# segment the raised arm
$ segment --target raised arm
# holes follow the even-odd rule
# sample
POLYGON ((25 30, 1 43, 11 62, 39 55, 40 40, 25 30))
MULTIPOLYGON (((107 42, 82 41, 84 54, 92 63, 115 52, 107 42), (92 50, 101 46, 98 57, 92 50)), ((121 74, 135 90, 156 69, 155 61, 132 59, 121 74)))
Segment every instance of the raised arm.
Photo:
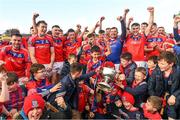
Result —
POLYGON ((121 36, 121 40, 125 40, 126 38, 126 33, 127 35, 126 30, 126 17, 129 11, 129 9, 125 9, 124 12, 123 16, 121 16, 117 17, 117 20, 120 21, 121 25, 121 32, 122 30, 121 36))
POLYGON ((128 20, 127 24, 126 25, 127 34, 126 32, 127 36, 130 32, 130 26, 133 21, 133 17, 130 17, 128 20))
POLYGON ((147 36, 149 34, 154 21, 154 7, 148 7, 147 10, 149 11, 150 15, 149 19, 148 26, 145 31, 145 35, 147 36))
POLYGON ((77 24, 76 27, 77 28, 75 32, 78 37, 81 33, 81 25, 79 24, 77 24))
POLYGON ((100 19, 100 26, 99 30, 102 30, 102 23, 105 19, 105 17, 103 15, 100 19))
POLYGON ((83 31, 78 37, 82 38, 87 30, 89 28, 86 26, 83 31))
POLYGON ((7 83, 6 81, 7 77, 6 73, 1 72, 0 75, 0 79, 2 86, 2 90, 0 96, 0 102, 4 102, 9 100, 9 95, 7 83))
POLYGON ((36 22, 36 18, 40 15, 38 13, 34 13, 33 16, 32 21, 34 32, 36 35, 38 32, 36 22))
POLYGON ((94 33, 96 29, 100 26, 100 22, 98 21, 92 29, 90 30, 88 34, 90 34, 94 33))
POLYGON ((178 32, 178 23, 180 23, 180 16, 176 16, 174 19, 174 26, 173 27, 174 37, 177 43, 178 42, 180 41, 180 36, 178 32))

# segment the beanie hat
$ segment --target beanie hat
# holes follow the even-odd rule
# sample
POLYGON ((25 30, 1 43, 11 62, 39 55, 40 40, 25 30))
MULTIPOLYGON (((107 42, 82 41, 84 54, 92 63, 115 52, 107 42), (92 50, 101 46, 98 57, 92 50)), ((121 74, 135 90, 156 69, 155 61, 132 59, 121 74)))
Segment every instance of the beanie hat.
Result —
POLYGON ((110 62, 111 61, 106 61, 103 66, 104 67, 108 67, 115 68, 115 67, 114 63, 110 62))
POLYGON ((28 112, 33 109, 36 108, 42 108, 40 109, 44 110, 45 103, 41 95, 40 95, 36 93, 32 94, 26 97, 24 101, 24 104, 23 108, 26 115, 28 115, 28 112))
POLYGON ((122 100, 125 101, 130 102, 133 106, 135 102, 133 95, 129 94, 131 93, 125 92, 124 92, 122 96, 122 100))

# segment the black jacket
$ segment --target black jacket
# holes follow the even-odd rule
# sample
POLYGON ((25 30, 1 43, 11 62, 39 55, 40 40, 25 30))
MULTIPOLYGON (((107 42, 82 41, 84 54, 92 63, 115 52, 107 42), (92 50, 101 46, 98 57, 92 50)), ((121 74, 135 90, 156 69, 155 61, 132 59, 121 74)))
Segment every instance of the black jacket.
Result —
MULTIPOLYGON (((165 82, 164 78, 163 73, 158 66, 153 72, 151 76, 149 77, 148 84, 148 92, 150 96, 155 95, 153 96, 158 96, 162 97, 167 91, 165 91, 165 82)), ((168 81, 172 81, 168 83, 170 85, 168 86, 170 90, 169 89, 169 94, 172 95, 176 96, 177 97, 180 93, 179 89, 180 87, 180 68, 179 66, 175 66, 174 65, 173 70, 169 77, 168 81)))
POLYGON ((61 71, 60 76, 61 79, 67 75, 68 73, 69 75, 70 69, 70 63, 67 61, 66 60, 63 64, 63 67, 61 71))
POLYGON ((135 70, 137 67, 136 63, 134 62, 133 62, 124 68, 124 72, 126 79, 128 85, 131 85, 134 79, 134 76, 135 70))

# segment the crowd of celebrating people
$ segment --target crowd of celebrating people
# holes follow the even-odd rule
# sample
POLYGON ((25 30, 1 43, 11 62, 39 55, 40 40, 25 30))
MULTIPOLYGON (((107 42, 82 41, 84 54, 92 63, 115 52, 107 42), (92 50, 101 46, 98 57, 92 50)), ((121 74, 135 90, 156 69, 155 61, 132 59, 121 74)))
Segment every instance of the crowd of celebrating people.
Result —
POLYGON ((103 29, 104 16, 99 19, 93 28, 89 29, 85 26, 83 30, 79 23, 76 30, 70 28, 65 34, 59 25, 53 25, 51 31, 47 31, 47 24, 44 20, 36 21, 40 14, 34 13, 32 19, 32 27, 30 28, 31 36, 22 36, 18 29, 11 29, 10 41, 2 37, 0 41, 0 84, 1 88, 0 101, 0 115, 2 119, 27 119, 31 120, 40 119, 152 119, 167 119, 171 120, 180 118, 180 28, 178 22, 180 26, 180 15, 175 15, 173 19, 174 23, 173 29, 173 33, 165 33, 165 27, 157 25, 154 20, 154 16, 155 12, 154 7, 148 7, 147 11, 149 15, 149 20, 140 24, 133 21, 132 16, 127 20, 129 9, 125 9, 123 15, 116 18, 121 27, 121 34, 118 34, 118 28, 114 27, 103 29), (98 33, 94 32, 98 29, 98 33))

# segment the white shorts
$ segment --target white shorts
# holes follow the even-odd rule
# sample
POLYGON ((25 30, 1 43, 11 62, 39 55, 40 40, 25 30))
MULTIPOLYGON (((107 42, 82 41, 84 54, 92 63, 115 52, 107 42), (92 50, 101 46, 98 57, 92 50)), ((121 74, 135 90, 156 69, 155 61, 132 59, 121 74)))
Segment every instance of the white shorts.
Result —
POLYGON ((65 62, 54 62, 53 67, 53 72, 58 72, 56 73, 60 74, 63 67, 63 63, 65 62))

